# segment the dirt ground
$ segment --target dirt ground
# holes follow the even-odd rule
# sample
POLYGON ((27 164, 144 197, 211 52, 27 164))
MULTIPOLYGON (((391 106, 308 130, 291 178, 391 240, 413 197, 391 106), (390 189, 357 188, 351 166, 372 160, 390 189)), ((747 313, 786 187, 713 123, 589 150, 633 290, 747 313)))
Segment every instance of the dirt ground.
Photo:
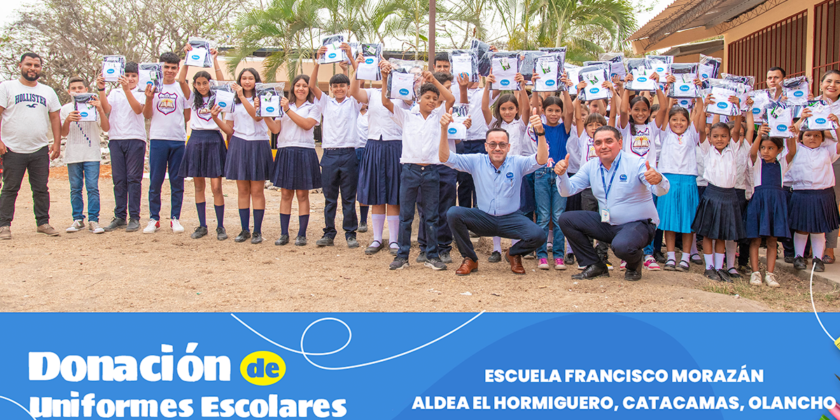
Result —
MULTIPOLYGON (((86 231, 72 234, 63 231, 72 222, 68 186, 65 168, 53 168, 51 175, 51 224, 62 232, 61 237, 51 238, 35 233, 31 196, 26 183, 18 199, 12 240, 0 242, 0 311, 84 311, 89 312, 112 311, 256 311, 292 312, 297 311, 363 312, 372 311, 555 311, 566 312, 589 311, 657 312, 664 311, 811 311, 808 283, 780 271, 777 275, 783 288, 750 287, 744 278, 729 286, 704 279, 700 267, 692 265, 692 273, 644 272, 641 282, 627 282, 617 269, 610 278, 579 282, 569 277, 578 271, 573 267, 561 272, 537 270, 535 260, 524 260, 527 276, 512 275, 506 263, 490 264, 486 260, 491 250, 490 238, 479 240, 479 271, 465 278, 453 275, 460 260, 453 249, 454 262, 444 272, 435 272, 413 262, 418 252, 415 244, 408 269, 394 272, 387 270, 392 257, 387 251, 367 257, 362 250, 372 239, 372 232, 359 233, 360 249, 347 249, 340 233, 335 247, 317 248, 314 244, 323 226, 323 195, 311 193, 312 214, 308 230, 309 246, 276 246, 272 243, 279 235, 279 191, 266 191, 267 208, 263 231, 266 241, 259 245, 232 241, 239 230, 235 182, 225 182, 226 205, 225 224, 231 239, 219 243, 213 234, 196 241, 188 236, 198 223, 195 211, 193 182, 187 181, 181 221, 188 232, 173 234, 165 217, 158 234, 115 232, 95 235, 86 231)), ((840 289, 816 282, 813 289, 819 310, 840 311, 840 289)), ((104 167, 100 184, 102 225, 111 220, 114 204, 110 168, 104 167)), ((143 184, 142 226, 148 221, 147 179, 143 184)), ((168 186, 165 182, 162 215, 169 215, 168 186)), ((211 205, 206 214, 211 233, 217 224, 211 205)), ((291 229, 293 236, 298 227, 294 203, 291 229)))

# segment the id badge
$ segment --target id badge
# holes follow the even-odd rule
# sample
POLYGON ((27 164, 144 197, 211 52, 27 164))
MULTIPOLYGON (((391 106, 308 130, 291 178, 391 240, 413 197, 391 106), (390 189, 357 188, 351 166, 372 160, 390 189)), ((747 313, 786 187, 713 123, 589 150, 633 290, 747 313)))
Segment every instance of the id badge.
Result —
POLYGON ((601 218, 601 222, 604 223, 609 223, 610 221, 610 215, 609 210, 603 209, 601 211, 600 209, 601 218))

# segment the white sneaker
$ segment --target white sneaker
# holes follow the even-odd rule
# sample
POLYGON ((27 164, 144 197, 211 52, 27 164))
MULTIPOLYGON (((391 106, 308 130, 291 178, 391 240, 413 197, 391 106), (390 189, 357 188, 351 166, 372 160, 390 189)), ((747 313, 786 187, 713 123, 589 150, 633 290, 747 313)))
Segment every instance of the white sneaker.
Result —
POLYGON ((95 221, 91 221, 88 223, 88 227, 91 232, 95 234, 101 234, 105 232, 105 230, 95 221))
POLYGON ((160 227, 160 225, 159 221, 154 220, 150 220, 147 226, 143 231, 143 233, 147 234, 151 234, 156 232, 160 227))
POLYGON ((761 273, 757 271, 756 272, 752 272, 750 278, 750 284, 756 286, 762 286, 761 273))
POLYGON ((774 273, 767 272, 765 276, 765 282, 768 286, 776 288, 780 287, 780 284, 775 280, 775 276, 774 273))
POLYGON ((184 227, 180 224, 178 219, 172 219, 171 222, 171 227, 174 233, 182 233, 185 231, 184 227))
POLYGON ((77 232, 83 230, 84 228, 84 224, 83 220, 75 220, 71 226, 66 229, 66 232, 71 233, 77 232))

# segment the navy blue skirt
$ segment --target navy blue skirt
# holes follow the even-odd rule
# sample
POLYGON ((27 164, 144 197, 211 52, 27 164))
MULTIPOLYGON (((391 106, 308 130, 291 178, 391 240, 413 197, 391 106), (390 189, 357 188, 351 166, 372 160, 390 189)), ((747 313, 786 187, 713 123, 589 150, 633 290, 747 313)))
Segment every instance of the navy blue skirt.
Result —
POLYGON ((787 198, 785 192, 781 187, 760 185, 756 188, 744 214, 744 222, 748 238, 772 237, 779 238, 790 238, 790 230, 788 220, 788 211, 787 198))
POLYGON ((357 200, 361 203, 367 205, 399 205, 399 183, 401 172, 400 162, 402 147, 402 141, 387 141, 368 139, 359 169, 359 179, 357 189, 357 200))
POLYGON ((809 233, 828 233, 836 229, 840 226, 840 216, 836 202, 833 188, 828 188, 819 190, 794 190, 791 196, 789 207, 790 211, 789 220, 789 225, 792 230, 809 233))
POLYGON ((270 179, 275 186, 283 189, 292 190, 309 190, 322 188, 320 165, 317 154, 314 148, 296 147, 284 147, 278 149, 272 170, 270 179))
POLYGON ((731 240, 739 240, 746 237, 741 208, 735 188, 722 188, 709 184, 706 188, 697 208, 695 216, 691 226, 691 230, 709 239, 731 240))
POLYGON ((186 144, 182 162, 179 171, 179 176, 184 177, 209 178, 218 178, 224 176, 227 151, 224 140, 219 130, 193 130, 186 144))
POLYGON ((232 136, 230 141, 227 159, 225 167, 225 178, 229 180, 258 181, 265 181, 269 178, 272 161, 272 157, 269 140, 261 140, 251 141, 232 136))

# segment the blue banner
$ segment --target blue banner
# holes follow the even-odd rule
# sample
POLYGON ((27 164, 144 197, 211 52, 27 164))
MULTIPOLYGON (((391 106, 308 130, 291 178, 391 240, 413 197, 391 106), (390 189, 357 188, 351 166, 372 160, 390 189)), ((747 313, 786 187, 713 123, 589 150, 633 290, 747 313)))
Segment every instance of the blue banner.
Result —
POLYGON ((814 314, 507 314, 492 313, 368 314, 363 313, 244 314, 0 314, 0 420, 19 420, 46 418, 321 418, 372 419, 810 419, 831 418, 840 392, 840 353, 829 334, 840 333, 840 314, 822 314, 823 331, 814 314))

